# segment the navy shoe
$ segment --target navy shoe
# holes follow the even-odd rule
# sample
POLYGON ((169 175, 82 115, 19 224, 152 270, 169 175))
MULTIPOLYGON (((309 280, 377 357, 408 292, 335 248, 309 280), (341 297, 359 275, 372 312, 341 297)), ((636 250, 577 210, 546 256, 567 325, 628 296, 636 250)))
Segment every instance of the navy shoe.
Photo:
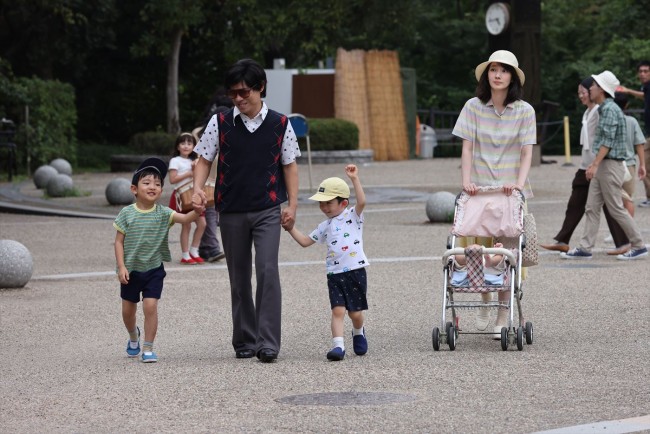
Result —
POLYGON ((127 355, 130 358, 134 358, 138 356, 140 352, 141 348, 140 347, 140 331, 139 327, 137 327, 138 339, 139 340, 135 341, 136 346, 134 347, 132 346, 132 342, 130 339, 127 341, 127 345, 126 349, 127 355))
POLYGON ((209 252, 201 250, 199 250, 199 254, 201 258, 205 260, 207 262, 215 262, 220 260, 224 258, 225 254, 223 252, 217 251, 213 251, 209 252))
POLYGON ((566 252, 560 253, 560 257, 564 259, 592 259, 592 253, 586 252, 586 251, 579 248, 574 248, 565 253, 566 252))
POLYGON ((339 347, 334 347, 334 348, 330 350, 327 354, 327 359, 331 361, 339 361, 343 360, 346 351, 339 347))
POLYGON ((359 335, 353 335, 353 345, 354 353, 359 356, 365 355, 368 349, 367 340, 365 334, 365 328, 363 328, 363 333, 359 335))
POLYGON ((639 259, 648 255, 648 251, 646 247, 641 247, 643 248, 633 248, 631 249, 627 252, 623 254, 618 255, 617 258, 619 260, 628 260, 639 259))

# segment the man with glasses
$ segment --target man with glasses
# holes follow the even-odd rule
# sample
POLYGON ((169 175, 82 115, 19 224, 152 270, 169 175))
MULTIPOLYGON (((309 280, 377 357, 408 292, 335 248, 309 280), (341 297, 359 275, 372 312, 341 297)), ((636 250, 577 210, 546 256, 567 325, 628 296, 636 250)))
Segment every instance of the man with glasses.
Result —
POLYGON ((225 88, 235 107, 224 113, 218 113, 211 118, 195 150, 200 157, 194 172, 194 205, 199 209, 208 202, 202 190, 213 160, 217 158, 217 180, 215 190, 215 205, 220 217, 220 230, 230 279, 233 327, 233 343, 236 358, 251 358, 255 356, 262 362, 268 363, 277 360, 281 342, 281 290, 278 267, 278 257, 281 227, 292 228, 295 222, 298 191, 298 170, 296 159, 300 154, 297 139, 287 116, 269 109, 262 99, 266 94, 267 81, 264 69, 252 59, 242 59, 234 64, 225 75, 225 88), (254 302, 252 292, 252 245, 255 249, 256 293, 254 302), (281 204, 288 201, 287 206, 281 210, 281 204))
MULTIPOLYGON (((650 60, 642 60, 637 66, 638 77, 641 83, 641 90, 634 90, 621 86, 616 90, 644 100, 644 129, 646 140, 644 151, 646 167, 650 167, 650 60)), ((638 205, 641 207, 650 207, 650 172, 648 172, 643 180, 646 192, 646 199, 638 205)))

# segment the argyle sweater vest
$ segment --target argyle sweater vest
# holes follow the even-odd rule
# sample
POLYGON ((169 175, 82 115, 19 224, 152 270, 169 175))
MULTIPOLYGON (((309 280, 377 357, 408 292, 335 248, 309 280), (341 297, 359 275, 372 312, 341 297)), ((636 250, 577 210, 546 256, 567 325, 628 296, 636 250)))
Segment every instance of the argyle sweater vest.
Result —
POLYGON ((287 193, 281 161, 282 142, 287 128, 288 118, 284 115, 269 109, 267 115, 258 129, 251 133, 246 127, 240 117, 233 122, 233 109, 218 115, 219 141, 219 151, 217 167, 217 180, 215 190, 215 205, 218 212, 227 213, 259 211, 279 205, 287 200, 287 193))

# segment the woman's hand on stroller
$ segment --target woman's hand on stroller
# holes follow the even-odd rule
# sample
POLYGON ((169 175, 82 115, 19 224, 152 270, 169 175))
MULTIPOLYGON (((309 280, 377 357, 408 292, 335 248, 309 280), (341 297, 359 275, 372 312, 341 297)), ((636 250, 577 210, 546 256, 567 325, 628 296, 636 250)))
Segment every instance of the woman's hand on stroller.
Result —
POLYGON ((522 192, 524 187, 513 183, 511 184, 505 184, 503 185, 503 189, 504 193, 508 196, 512 195, 513 190, 520 190, 518 191, 522 192))
POLYGON ((478 187, 474 183, 470 182, 469 183, 463 184, 463 190, 471 196, 475 195, 478 191, 478 187))

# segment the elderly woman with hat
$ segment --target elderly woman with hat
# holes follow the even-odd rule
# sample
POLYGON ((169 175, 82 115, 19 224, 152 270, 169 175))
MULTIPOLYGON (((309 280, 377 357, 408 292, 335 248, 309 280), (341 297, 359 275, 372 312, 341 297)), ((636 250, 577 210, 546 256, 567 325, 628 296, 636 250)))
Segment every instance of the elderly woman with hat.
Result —
MULTIPOLYGON (((533 197, 528 177, 532 158, 533 146, 536 142, 536 118, 534 108, 522 99, 525 74, 519 67, 516 56, 508 50, 494 51, 487 61, 480 63, 475 70, 475 76, 478 83, 474 97, 466 102, 451 133, 463 140, 461 165, 462 187, 470 195, 476 194, 477 186, 494 185, 503 185, 505 193, 510 195, 514 189, 519 189, 528 200, 533 197)), ((486 330, 489 323, 489 309, 480 307, 476 320, 476 327, 480 330, 486 330)), ((500 329, 507 324, 507 311, 499 309, 494 328, 494 338, 500 338, 500 329)), ((459 245, 479 244, 486 246, 493 246, 493 240, 489 239, 461 239, 459 245)), ((499 292, 499 300, 506 302, 509 298, 508 292, 499 292)), ((491 299, 491 293, 482 293, 483 301, 488 303, 491 299)))

